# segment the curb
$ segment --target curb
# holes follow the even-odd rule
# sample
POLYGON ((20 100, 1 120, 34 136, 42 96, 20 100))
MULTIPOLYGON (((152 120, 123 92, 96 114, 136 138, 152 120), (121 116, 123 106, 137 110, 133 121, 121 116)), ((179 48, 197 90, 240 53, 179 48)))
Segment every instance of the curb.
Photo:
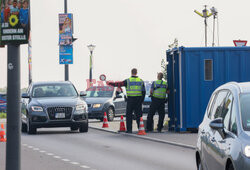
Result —
POLYGON ((167 144, 180 147, 186 148, 194 150, 197 148, 194 146, 181 143, 169 141, 153 138, 145 136, 142 136, 134 134, 130 134, 122 132, 117 132, 109 129, 105 129, 91 126, 88 127, 96 130, 98 130, 108 132, 116 134, 121 134, 127 136, 131 136, 142 139, 151 141, 160 143, 167 144))

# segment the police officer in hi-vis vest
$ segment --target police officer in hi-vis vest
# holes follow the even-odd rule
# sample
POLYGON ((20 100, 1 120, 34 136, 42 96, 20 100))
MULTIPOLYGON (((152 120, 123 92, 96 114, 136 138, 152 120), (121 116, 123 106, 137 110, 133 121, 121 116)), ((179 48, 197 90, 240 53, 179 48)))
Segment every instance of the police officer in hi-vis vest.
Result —
POLYGON ((163 123, 165 115, 165 104, 167 100, 166 98, 167 90, 167 82, 166 82, 162 80, 163 76, 163 73, 159 72, 157 76, 157 80, 153 82, 151 88, 150 93, 152 101, 149 112, 147 118, 147 124, 146 129, 148 132, 153 131, 153 116, 154 116, 156 111, 158 111, 159 117, 157 130, 159 131, 160 133, 163 127, 163 123))
POLYGON ((138 128, 139 130, 140 118, 142 115, 142 104, 144 100, 146 92, 145 90, 145 86, 143 80, 138 77, 137 74, 137 69, 135 68, 134 67, 131 71, 132 76, 122 82, 118 82, 114 83, 110 82, 106 83, 109 85, 118 87, 125 86, 127 95, 127 102, 126 115, 126 119, 127 133, 132 133, 132 118, 133 112, 134 112, 136 116, 136 120, 138 128))

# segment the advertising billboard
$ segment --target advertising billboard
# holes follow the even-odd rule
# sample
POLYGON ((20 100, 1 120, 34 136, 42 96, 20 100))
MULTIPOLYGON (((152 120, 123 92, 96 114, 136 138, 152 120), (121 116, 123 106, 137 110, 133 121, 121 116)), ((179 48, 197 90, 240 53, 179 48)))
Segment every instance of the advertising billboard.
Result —
POLYGON ((1 30, 0 35, 0 41, 1 45, 8 44, 27 44, 28 42, 30 26, 29 18, 30 20, 29 13, 30 15, 29 6, 29 0, 0 0, 1 7, 0 30, 1 30))
POLYGON ((73 25, 73 14, 69 14, 71 13, 67 14, 59 14, 59 45, 68 45, 72 44, 73 25))

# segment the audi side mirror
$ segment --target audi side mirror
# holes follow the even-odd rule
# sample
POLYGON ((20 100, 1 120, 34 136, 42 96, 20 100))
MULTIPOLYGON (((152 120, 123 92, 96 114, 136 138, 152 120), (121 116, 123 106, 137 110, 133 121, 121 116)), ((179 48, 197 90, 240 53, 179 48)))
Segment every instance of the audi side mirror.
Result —
POLYGON ((122 95, 121 94, 117 94, 115 98, 122 98, 122 95))
POLYGON ((87 95, 86 91, 81 91, 80 93, 80 97, 83 97, 87 95))
POLYGON ((23 93, 22 96, 22 98, 30 98, 30 95, 27 93, 23 93))

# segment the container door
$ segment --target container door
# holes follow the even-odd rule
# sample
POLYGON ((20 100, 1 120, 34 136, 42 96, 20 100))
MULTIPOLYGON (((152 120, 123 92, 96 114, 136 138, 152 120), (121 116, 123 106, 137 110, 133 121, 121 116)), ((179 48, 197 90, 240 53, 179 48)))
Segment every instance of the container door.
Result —
POLYGON ((179 59, 178 61, 179 54, 178 56, 178 51, 170 51, 172 52, 167 52, 167 59, 168 63, 167 68, 167 80, 170 93, 168 96, 168 117, 170 118, 169 125, 169 130, 172 131, 176 131, 178 127, 177 124, 177 123, 179 119, 179 106, 178 108, 179 103, 178 100, 179 102, 178 91, 180 90, 177 90, 179 86, 178 66, 180 65, 178 63, 179 59))

